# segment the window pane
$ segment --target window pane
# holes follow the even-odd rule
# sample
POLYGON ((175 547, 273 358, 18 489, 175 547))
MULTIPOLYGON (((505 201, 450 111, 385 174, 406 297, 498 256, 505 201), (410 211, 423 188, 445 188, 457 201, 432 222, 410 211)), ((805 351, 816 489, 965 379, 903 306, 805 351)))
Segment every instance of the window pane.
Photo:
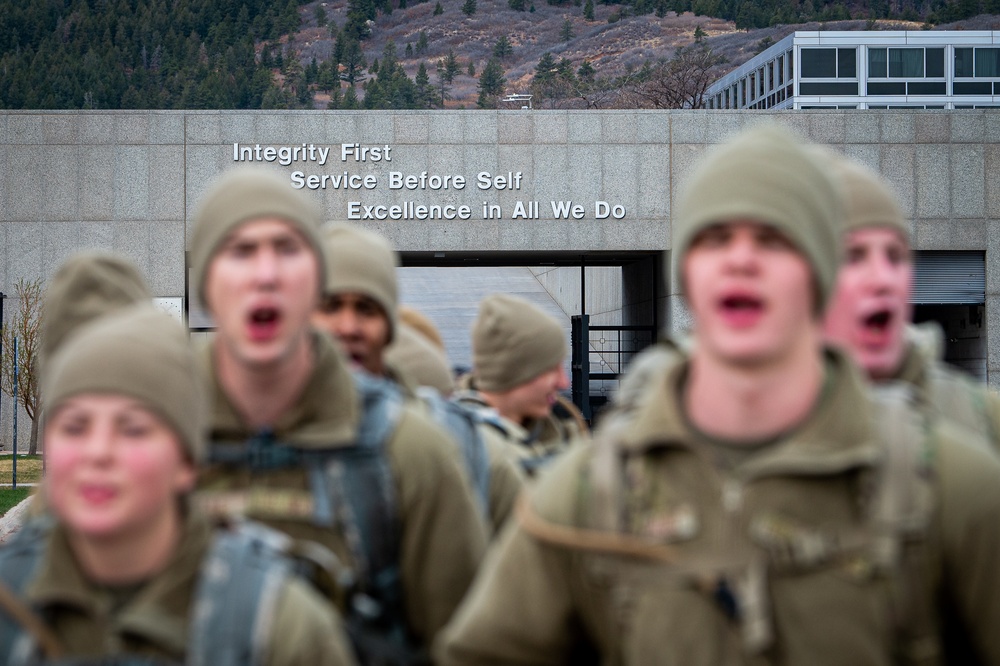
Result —
POLYGON ((970 77, 974 76, 973 63, 973 48, 955 48, 955 77, 970 77))
POLYGON ((779 56, 777 60, 778 80, 778 85, 780 86, 784 84, 784 56, 779 56))
POLYGON ((975 77, 996 77, 1000 75, 1000 49, 988 48, 975 48, 975 77))
POLYGON ((800 83, 799 90, 800 95, 858 95, 858 84, 853 82, 851 83, 837 83, 830 82, 826 83, 800 83))
POLYGON ((868 95, 906 95, 906 85, 904 82, 892 83, 876 83, 870 82, 868 85, 868 95))
POLYGON ((923 77, 923 72, 924 58, 923 49, 901 48, 890 48, 888 55, 888 69, 890 78, 912 78, 923 77))
POLYGON ((874 78, 885 78, 887 75, 887 50, 884 48, 880 49, 869 49, 868 53, 869 57, 869 71, 868 76, 874 78))
POLYGON ((802 62, 802 67, 801 74, 802 78, 819 78, 823 77, 836 78, 836 49, 828 48, 821 49, 817 48, 803 48, 801 52, 802 62))
POLYGON ((907 84, 907 94, 914 95, 946 95, 946 82, 911 82, 907 84))
POLYGON ((856 78, 857 74, 857 53, 856 49, 848 49, 842 48, 838 50, 838 78, 856 78))
POLYGON ((953 94, 958 95, 988 95, 992 94, 992 85, 988 82, 955 82, 953 85, 953 94))
POLYGON ((926 66, 926 77, 944 77, 944 48, 925 48, 926 66))

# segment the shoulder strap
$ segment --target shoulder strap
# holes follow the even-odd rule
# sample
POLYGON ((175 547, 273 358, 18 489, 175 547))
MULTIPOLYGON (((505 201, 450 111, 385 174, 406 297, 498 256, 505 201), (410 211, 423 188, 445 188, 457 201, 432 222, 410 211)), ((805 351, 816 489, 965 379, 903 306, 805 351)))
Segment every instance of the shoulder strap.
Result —
POLYGON ((909 387, 900 384, 874 389, 874 428, 884 446, 884 458, 869 509, 874 560, 892 575, 892 603, 891 614, 896 626, 898 658, 902 664, 936 663, 941 656, 933 596, 927 571, 929 554, 927 540, 934 502, 932 482, 935 460, 935 443, 928 415, 915 407, 915 399, 909 387))
POLYGON ((447 400, 431 387, 419 387, 416 392, 428 407, 435 422, 445 427, 458 445, 468 474, 484 515, 488 515, 490 474, 489 461, 483 438, 478 427, 483 421, 475 411, 461 404, 447 400))
POLYGON ((15 535, 0 550, 0 583, 5 588, 0 608, 0 660, 9 666, 35 664, 39 649, 50 658, 61 656, 62 649, 52 633, 31 607, 21 601, 30 581, 34 579, 38 566, 42 559, 46 543, 55 522, 48 516, 39 516, 27 521, 15 535))
POLYGON ((187 666, 259 666, 265 662, 277 599, 283 584, 292 571, 291 560, 285 556, 292 542, 288 536, 259 524, 249 522, 216 531, 198 580, 190 628, 187 666))

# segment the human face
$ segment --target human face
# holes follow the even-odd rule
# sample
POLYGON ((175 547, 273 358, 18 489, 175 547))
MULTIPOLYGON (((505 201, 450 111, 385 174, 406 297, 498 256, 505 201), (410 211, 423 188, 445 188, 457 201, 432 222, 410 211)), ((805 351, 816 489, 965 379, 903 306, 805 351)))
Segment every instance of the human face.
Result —
POLYGON ((752 222, 737 221, 709 226, 695 237, 684 257, 682 267, 689 307, 695 322, 696 349, 726 364, 738 366, 755 366, 776 363, 809 346, 818 349, 819 325, 815 316, 815 296, 814 279, 809 264, 785 236, 771 226, 752 222))
POLYGON ((107 394, 83 394, 68 399, 49 416, 44 433, 46 456, 46 496, 52 509, 72 534, 84 539, 99 541, 127 538, 169 528, 169 522, 178 518, 177 496, 191 490, 195 480, 194 468, 184 454, 180 440, 173 430, 140 403, 126 396, 107 394))
POLYGON ((380 375, 384 373, 383 354, 390 340, 390 326, 388 317, 380 305, 371 297, 358 293, 336 293, 325 296, 313 314, 312 321, 315 326, 330 333, 338 340, 344 352, 355 365, 373 374, 380 375))
POLYGON ((568 388, 570 384, 562 363, 524 383, 513 388, 501 395, 497 409, 506 418, 519 423, 523 423, 530 419, 540 419, 548 416, 556 402, 557 393, 568 388))
POLYGON ((319 284, 318 259, 301 233, 292 225, 279 219, 268 218, 251 221, 239 226, 224 240, 210 262, 206 282, 207 304, 216 322, 218 347, 240 364, 252 368, 272 367, 288 361, 307 339, 309 316, 318 298, 319 284))
POLYGON ((874 380, 892 376, 900 366, 905 350, 905 329, 912 316, 911 295, 912 291, 913 265, 910 249, 905 239, 895 230, 883 227, 871 227, 850 232, 846 237, 846 249, 844 263, 840 268, 833 297, 824 322, 824 333, 831 343, 842 346, 874 380))

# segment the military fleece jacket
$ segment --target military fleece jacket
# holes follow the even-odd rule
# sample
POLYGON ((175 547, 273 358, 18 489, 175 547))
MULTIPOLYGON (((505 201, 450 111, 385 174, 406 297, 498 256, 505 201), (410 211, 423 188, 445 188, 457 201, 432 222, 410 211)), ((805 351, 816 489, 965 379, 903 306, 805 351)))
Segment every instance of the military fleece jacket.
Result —
MULTIPOLYGON (((493 547, 470 594, 441 637, 436 654, 441 664, 564 664, 596 651, 601 664, 713 666, 739 664, 888 666, 894 663, 894 640, 889 581, 866 548, 823 558, 824 547, 836 547, 823 534, 858 534, 860 489, 885 450, 872 426, 873 405, 867 398, 862 380, 841 355, 827 358, 828 385, 820 402, 801 426, 725 472, 718 467, 680 412, 681 387, 687 366, 683 359, 650 379, 647 398, 637 405, 612 452, 625 455, 619 503, 594 504, 596 475, 616 468, 592 466, 606 434, 599 431, 594 441, 570 451, 528 491, 529 511, 520 511, 493 547), (755 609, 739 585, 742 560, 762 553, 767 543, 789 546, 784 567, 771 558, 755 609), (593 534, 631 538, 674 554, 674 558, 659 561, 596 551, 593 534), (769 622, 772 640, 751 650, 743 633, 750 613, 769 622), (609 510, 620 517, 617 531, 606 530, 599 513, 609 510), (728 587, 717 574, 734 564, 728 587), (590 530, 586 547, 579 542, 580 529, 590 530), (537 519, 549 528, 540 533, 537 519)), ((928 586, 905 585, 910 592, 930 591, 933 635, 942 621, 937 614, 945 604, 984 663, 1000 664, 1000 463, 990 453, 955 440, 946 432, 936 432, 932 485, 934 504, 925 533, 927 562, 919 578, 928 586)), ((938 655, 922 664, 943 663, 938 655)))
MULTIPOLYGON (((400 525, 400 572, 407 625, 416 639, 428 645, 456 609, 471 583, 485 550, 486 530, 452 443, 440 428, 411 407, 404 407, 397 426, 386 447, 395 488, 395 509, 400 525)), ((210 468, 201 475, 199 498, 209 512, 242 512, 298 539, 316 542, 330 549, 349 566, 355 565, 343 530, 320 527, 312 522, 312 496, 305 468, 286 468, 252 472, 248 469, 210 468)), ((360 417, 360 401, 349 372, 329 336, 314 332, 315 366, 298 402, 272 427, 278 441, 308 449, 347 446, 353 442, 360 417)), ((256 434, 236 410, 215 378, 211 347, 204 348, 199 358, 214 402, 210 441, 240 444, 256 434)))
POLYGON ((903 361, 895 378, 914 387, 919 404, 983 437, 996 451, 1000 451, 1000 394, 956 369, 949 366, 941 358, 942 351, 935 330, 929 330, 926 325, 911 326, 907 333, 907 343, 903 361))
MULTIPOLYGON (((211 533, 207 520, 192 511, 186 518, 178 549, 166 567, 138 589, 118 608, 108 590, 89 581, 69 548, 65 529, 57 526, 50 536, 36 577, 25 590, 25 600, 42 614, 70 657, 99 657, 125 652, 157 658, 180 664, 184 663, 196 587, 209 546, 211 533)), ((267 655, 264 662, 267 666, 349 666, 354 663, 349 640, 330 606, 300 579, 288 579, 277 601, 273 621, 268 627, 267 655)))

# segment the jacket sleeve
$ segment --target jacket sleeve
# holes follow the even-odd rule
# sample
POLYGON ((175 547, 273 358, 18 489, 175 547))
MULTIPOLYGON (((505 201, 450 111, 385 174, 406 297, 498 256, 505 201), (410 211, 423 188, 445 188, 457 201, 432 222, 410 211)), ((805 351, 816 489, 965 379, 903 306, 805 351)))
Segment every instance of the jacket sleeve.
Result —
POLYGON ((350 644, 340 618, 334 609, 305 583, 297 578, 292 578, 285 585, 277 601, 267 656, 265 662, 267 666, 354 666, 355 662, 350 644))
MULTIPOLYGON (((484 664, 567 664, 582 638, 579 611, 573 591, 577 561, 571 550, 543 543, 527 532, 516 515, 509 521, 492 547, 472 589, 456 615, 440 637, 435 649, 436 661, 445 666, 484 664)), ((564 522, 572 512, 578 455, 565 455, 537 483, 524 491, 535 510, 547 520, 564 522)))
POLYGON ((938 480, 939 484, 939 528, 942 534, 943 579, 942 592, 947 595, 947 604, 955 609, 956 620, 962 639, 974 645, 983 663, 1000 664, 1000 582, 1000 460, 984 447, 967 444, 965 434, 957 430, 943 429, 939 450, 938 480))
POLYGON ((412 409, 407 408, 390 443, 391 464, 399 493, 398 504, 402 533, 400 549, 402 582, 407 619, 411 630, 422 643, 430 645, 437 633, 449 619, 466 593, 485 552, 486 530, 483 517, 466 479, 466 474, 458 457, 458 449, 442 429, 412 409))
POLYGON ((498 535, 512 513, 518 496, 524 484, 525 477, 517 460, 500 437, 489 426, 481 425, 480 427, 489 463, 489 511, 491 533, 494 538, 498 535))

